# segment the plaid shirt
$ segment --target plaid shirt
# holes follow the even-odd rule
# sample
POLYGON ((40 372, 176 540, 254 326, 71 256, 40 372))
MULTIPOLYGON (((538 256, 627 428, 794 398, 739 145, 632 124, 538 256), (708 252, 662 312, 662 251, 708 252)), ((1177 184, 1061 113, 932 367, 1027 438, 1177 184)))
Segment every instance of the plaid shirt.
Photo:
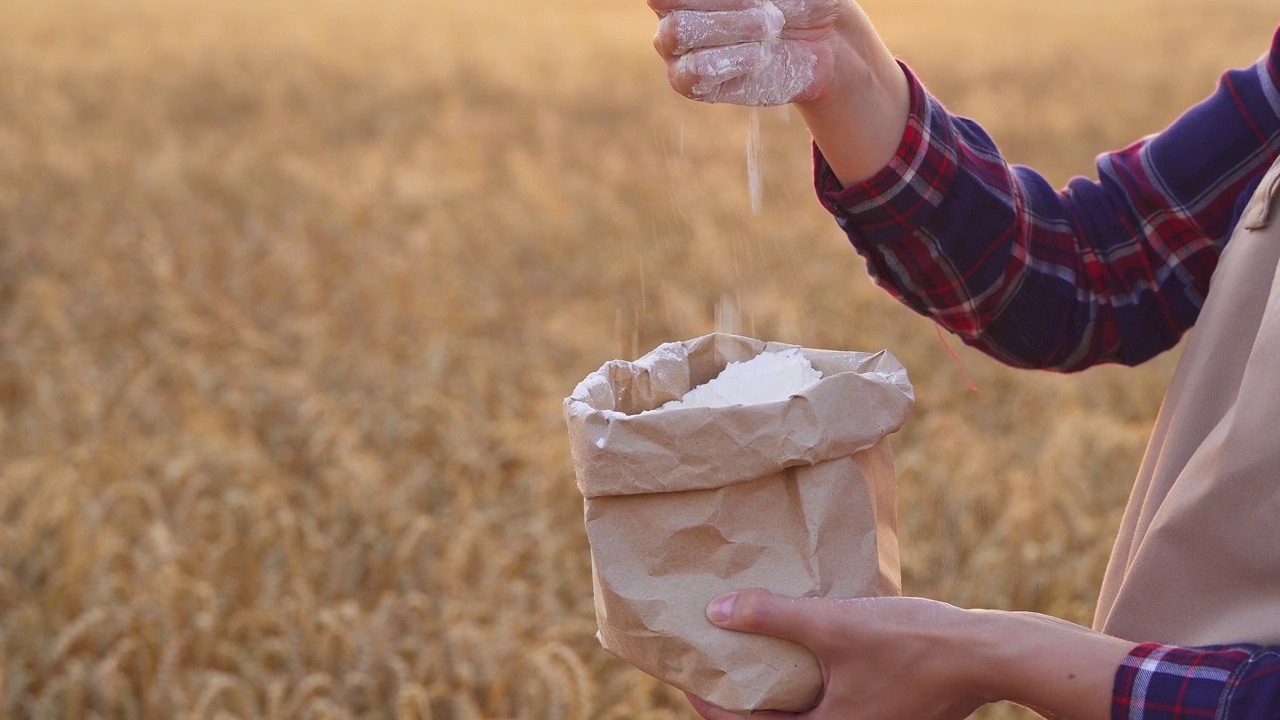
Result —
MULTIPOLYGON (((1257 183, 1280 153, 1280 27, 1268 54, 1251 68, 1226 72, 1216 92, 1160 133, 1097 159, 1099 182, 1077 177, 1059 192, 1029 168, 1007 165, 989 136, 973 121, 951 115, 907 70, 912 90, 910 120, 897 154, 885 169, 866 182, 845 189, 815 148, 818 195, 866 261, 872 279, 904 303, 996 358, 1011 365, 1072 371, 1107 362, 1138 364, 1175 345, 1200 313, 1217 260, 1257 183)), ((1280 718, 1280 648, 1234 647, 1190 649, 1144 644, 1135 649, 1116 674, 1112 716, 1117 720, 1280 718)))
POLYGON ((1224 720, 1273 720, 1280 716, 1280 649, 1267 649, 1251 646, 1187 649, 1147 643, 1133 650, 1117 672, 1112 708, 1112 720, 1188 720, 1202 718, 1224 720))
POLYGON ((1280 152, 1280 29, 1269 53, 1251 68, 1226 72, 1216 92, 1160 133, 1097 159, 1098 182, 1076 177, 1060 192, 1029 168, 1007 165, 990 137, 973 121, 952 115, 911 75, 911 110, 907 130, 895 157, 884 170, 864 183, 845 189, 818 152, 815 179, 820 198, 866 260, 872 278, 904 303, 1006 364, 1071 371, 1110 361, 1135 365, 1171 348, 1197 319, 1219 256, 1255 185, 1280 152))

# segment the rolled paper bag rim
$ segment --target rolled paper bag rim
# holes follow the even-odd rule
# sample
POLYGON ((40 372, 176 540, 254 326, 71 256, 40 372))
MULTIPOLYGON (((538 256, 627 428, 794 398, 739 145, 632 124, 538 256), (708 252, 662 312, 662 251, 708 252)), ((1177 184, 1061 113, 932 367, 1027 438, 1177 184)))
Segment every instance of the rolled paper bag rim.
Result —
POLYGON ((585 498, 711 489, 746 481, 795 466, 815 464, 865 450, 902 427, 915 398, 905 369, 887 349, 874 353, 812 349, 722 333, 715 333, 683 342, 663 344, 636 361, 612 360, 585 378, 563 402, 579 488, 585 498), (730 362, 746 361, 762 353, 793 349, 801 353, 824 377, 784 401, 730 407, 655 409, 718 375, 730 362), (732 442, 737 452, 707 454, 705 448, 721 448, 732 442))

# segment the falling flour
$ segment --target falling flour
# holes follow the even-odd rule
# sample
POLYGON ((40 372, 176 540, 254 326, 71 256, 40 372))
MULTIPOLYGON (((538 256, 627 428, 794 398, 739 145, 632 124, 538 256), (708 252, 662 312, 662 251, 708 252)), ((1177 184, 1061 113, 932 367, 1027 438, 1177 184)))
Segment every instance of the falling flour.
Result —
POLYGON ((762 212, 763 192, 763 179, 760 156, 762 143, 759 113, 759 109, 753 108, 750 116, 746 144, 746 159, 749 195, 753 214, 758 215, 762 212))
POLYGON ((783 401, 799 393, 823 377, 796 348, 777 352, 765 352, 748 361, 730 363, 716 378, 691 390, 680 400, 666 403, 661 409, 693 408, 697 407, 710 408, 757 404, 783 401))

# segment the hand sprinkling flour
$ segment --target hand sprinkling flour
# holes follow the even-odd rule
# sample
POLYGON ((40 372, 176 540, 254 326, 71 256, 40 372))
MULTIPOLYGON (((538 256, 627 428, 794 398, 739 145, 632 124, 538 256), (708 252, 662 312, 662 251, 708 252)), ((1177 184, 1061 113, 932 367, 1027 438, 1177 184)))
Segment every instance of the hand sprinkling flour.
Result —
POLYGON ((750 106, 774 106, 817 98, 829 80, 832 50, 827 46, 840 4, 826 0, 651 0, 650 4, 662 18, 655 44, 668 59, 671 83, 689 97, 711 103, 728 103, 750 106))
POLYGON ((698 101, 760 107, 794 103, 838 179, 846 185, 867 180, 891 161, 903 138, 909 112, 910 90, 905 72, 875 31, 865 13, 854 0, 646 0, 660 19, 654 45, 665 64, 670 85, 679 93, 698 101))

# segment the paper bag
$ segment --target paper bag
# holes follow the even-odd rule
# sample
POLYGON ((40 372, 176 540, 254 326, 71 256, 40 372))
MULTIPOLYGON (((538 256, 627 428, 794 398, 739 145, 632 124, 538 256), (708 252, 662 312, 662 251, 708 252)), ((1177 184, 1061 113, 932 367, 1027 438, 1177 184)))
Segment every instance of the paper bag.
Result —
POLYGON ((761 710, 801 711, 814 706, 822 688, 821 670, 810 651, 787 641, 717 629, 705 618, 705 606, 724 591, 760 587, 790 596, 851 598, 900 593, 893 457, 887 436, 901 427, 915 398, 903 367, 887 352, 872 354, 799 349, 824 378, 786 401, 748 406, 653 410, 717 376, 728 363, 795 346, 720 334, 661 346, 637 362, 612 361, 586 378, 564 402, 578 484, 585 499, 585 520, 591 551, 599 639, 605 649, 661 680, 739 713, 761 710))

